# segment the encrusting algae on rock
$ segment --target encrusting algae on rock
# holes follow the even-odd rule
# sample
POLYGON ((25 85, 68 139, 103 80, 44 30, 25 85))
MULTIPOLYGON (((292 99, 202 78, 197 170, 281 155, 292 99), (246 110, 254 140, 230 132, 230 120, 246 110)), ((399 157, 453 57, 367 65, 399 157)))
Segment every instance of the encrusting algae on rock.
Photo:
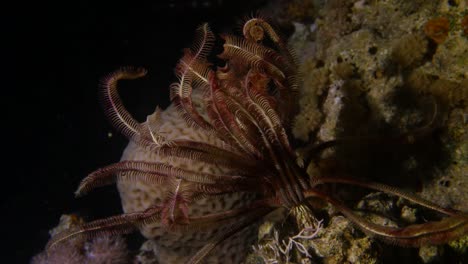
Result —
POLYGON ((158 110, 143 123, 136 123, 120 104, 115 84, 120 79, 131 79, 145 75, 139 69, 123 69, 112 74, 105 80, 110 117, 131 141, 120 162, 98 170, 83 180, 77 193, 84 193, 97 186, 117 182, 125 214, 87 223, 60 234, 49 243, 50 250, 74 237, 107 233, 124 233, 137 228, 148 238, 139 257, 140 263, 176 263, 182 261, 216 263, 240 263, 257 236, 257 221, 266 216, 260 230, 266 230, 247 259, 247 263, 277 262, 304 263, 320 259, 326 263, 377 263, 383 260, 399 261, 397 251, 410 252, 394 247, 387 251, 379 250, 382 242, 373 236, 394 244, 421 247, 420 254, 423 261, 440 258, 447 253, 456 259, 466 246, 463 237, 451 244, 455 250, 436 250, 449 247, 439 245, 466 233, 466 175, 467 75, 462 56, 467 54, 462 22, 450 28, 442 41, 435 41, 423 29, 433 17, 446 17, 451 21, 461 21, 463 2, 444 9, 439 3, 423 1, 304 1, 306 7, 314 10, 299 12, 301 1, 290 3, 279 1, 268 7, 286 11, 280 18, 300 19, 289 42, 299 56, 299 66, 270 25, 261 18, 253 18, 246 22, 243 39, 224 34, 225 50, 220 57, 229 63, 213 71, 205 61, 212 34, 206 24, 198 29, 208 42, 200 41, 180 60, 177 72, 181 82, 171 88, 172 105, 164 111, 158 110), (302 73, 299 100, 300 111, 292 125, 292 115, 296 109, 297 70, 302 73), (442 206, 459 210, 445 209, 417 197, 411 193, 418 193, 442 206), (275 220, 267 215, 280 207, 284 209, 275 220), (297 139, 302 147, 293 150, 291 146, 297 139), (370 193, 358 187, 381 191, 370 193), (440 219, 436 211, 449 216, 440 219))
MULTIPOLYGON (((361 164, 354 169, 364 177, 374 177, 420 193, 424 197, 442 205, 467 211, 468 189, 468 110, 468 35, 464 33, 467 3, 463 1, 416 1, 329 1, 322 3, 315 1, 303 1, 314 7, 300 14, 313 13, 315 17, 297 18, 297 14, 289 14, 290 8, 278 8, 287 12, 274 12, 285 21, 293 20, 295 32, 290 38, 290 44, 300 56, 300 66, 303 77, 300 100, 301 109, 293 131, 296 138, 306 142, 317 139, 326 131, 331 135, 353 139, 364 144, 366 139, 384 134, 389 137, 418 129, 427 125, 435 125, 434 132, 424 140, 410 149, 403 147, 393 149, 401 159, 396 161, 384 156, 376 168, 364 170, 366 162, 376 162, 368 151, 375 151, 376 146, 346 147, 355 150, 337 149, 335 154, 350 163, 361 164), (426 34, 425 26, 437 17, 444 17, 451 22, 443 42, 438 43, 426 34), (331 111, 326 107, 337 81, 343 88, 335 102, 342 104, 331 111), (338 126, 326 128, 331 116, 337 116, 336 109, 340 109, 338 126), (381 173, 389 168, 391 173, 381 173)), ((334 245, 339 238, 320 241, 324 249, 313 256, 328 263, 378 263, 384 261, 413 261, 408 258, 396 260, 392 253, 379 251, 374 242, 363 246, 362 250, 370 254, 357 260, 344 250, 339 253, 330 253, 327 245, 334 245)), ((408 219, 414 223, 422 212, 410 204, 401 204, 396 201, 389 201, 388 206, 401 213, 393 213, 392 217, 408 219)), ((448 246, 457 250, 438 250, 434 259, 461 259, 466 251, 466 243, 451 242, 448 246)), ((316 173, 320 165, 309 164, 309 174, 316 173)), ((310 241, 309 249, 316 248, 313 244, 318 242, 320 238, 310 241)), ((358 233, 353 234, 356 240, 362 239, 358 233)), ((343 241, 343 248, 352 248, 343 241)), ((325 222, 323 233, 327 232, 327 222, 325 222)), ((423 251, 419 261, 426 259, 423 251)), ((381 203, 380 197, 374 202, 381 203)), ((328 224, 332 223, 333 215, 328 224)))

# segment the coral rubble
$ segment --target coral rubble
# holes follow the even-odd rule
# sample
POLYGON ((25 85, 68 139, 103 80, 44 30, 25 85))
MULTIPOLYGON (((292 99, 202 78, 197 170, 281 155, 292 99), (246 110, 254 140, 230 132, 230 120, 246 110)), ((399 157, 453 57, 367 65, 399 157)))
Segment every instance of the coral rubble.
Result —
MULTIPOLYGON (((277 1, 275 5, 283 5, 287 7, 279 8, 272 4, 267 10, 283 10, 282 12, 270 11, 284 23, 291 20, 295 30, 290 39, 290 44, 298 55, 303 79, 300 101, 301 111, 297 117, 293 132, 296 138, 308 145, 332 139, 347 138, 361 145, 336 148, 334 156, 347 161, 345 166, 356 175, 379 180, 417 192, 424 197, 441 205, 467 211, 468 187, 468 126, 468 38, 466 32, 466 1, 407 1, 391 0, 387 1, 345 0, 347 1, 277 1), (387 137, 391 142, 392 135, 413 134, 414 138, 406 142, 409 146, 393 147, 365 145, 366 140, 375 136, 387 137), (378 148, 390 153, 382 154, 378 148)), ((345 228, 349 235, 331 237, 335 232, 336 217, 331 216, 316 240, 312 240, 308 245, 317 259, 322 258, 325 263, 371 263, 381 262, 384 256, 372 242, 358 243, 364 238, 350 226, 345 228), (355 247, 369 253, 358 258, 357 262, 349 249, 355 247), (338 244, 331 249, 341 251, 334 253, 321 247, 338 244)), ((385 205, 387 216, 392 215, 397 222, 372 215, 371 219, 385 225, 398 225, 398 221, 414 222, 423 213, 411 205, 397 200, 387 200, 377 193, 371 198, 367 197, 355 207, 363 209, 364 201, 385 205)), ((447 251, 442 247, 422 247, 419 253, 419 260, 427 263, 443 259, 448 255, 460 259, 466 250, 466 238, 450 244, 447 251)), ((317 164, 309 164, 309 173, 317 173, 317 164)), ((340 195, 354 197, 351 191, 340 195)))

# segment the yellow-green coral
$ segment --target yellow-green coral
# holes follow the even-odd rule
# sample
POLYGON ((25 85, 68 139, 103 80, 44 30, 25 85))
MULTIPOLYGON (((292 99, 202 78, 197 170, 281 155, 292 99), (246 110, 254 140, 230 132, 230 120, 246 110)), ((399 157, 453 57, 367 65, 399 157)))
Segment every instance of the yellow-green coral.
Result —
POLYGON ((460 239, 450 242, 449 245, 450 247, 460 254, 464 254, 467 252, 468 246, 468 236, 465 236, 460 239))

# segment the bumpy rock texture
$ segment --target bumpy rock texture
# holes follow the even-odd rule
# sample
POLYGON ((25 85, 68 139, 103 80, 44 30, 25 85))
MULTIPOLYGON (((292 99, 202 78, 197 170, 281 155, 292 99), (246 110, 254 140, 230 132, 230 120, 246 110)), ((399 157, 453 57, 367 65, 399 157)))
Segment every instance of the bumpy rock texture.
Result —
MULTIPOLYGON (((303 80, 300 99, 301 110, 296 119, 293 135, 306 145, 338 138, 349 139, 348 143, 323 154, 322 160, 334 159, 333 163, 345 169, 350 175, 397 186, 415 193, 442 206, 468 211, 468 125, 468 66, 467 1, 407 1, 395 0, 379 1, 353 0, 307 1, 277 1, 265 9, 285 24, 294 24, 294 32, 289 41, 299 58, 303 80), (407 135, 406 140, 392 141, 397 135, 407 135)), ((462 261, 467 248, 466 237, 447 246, 423 247, 418 254, 417 250, 393 248, 382 251, 382 243, 365 237, 361 232, 354 230, 347 220, 333 216, 333 208, 328 208, 325 216, 325 226, 316 239, 304 243, 314 253, 312 260, 322 259, 323 263, 366 263, 418 261, 428 263, 436 261, 462 261)), ((374 193, 353 204, 357 209, 375 212, 367 217, 382 225, 396 226, 398 222, 413 223, 421 219, 422 212, 410 203, 382 194, 374 193), (386 217, 377 216, 383 213, 386 217)), ((356 199, 361 191, 337 186, 337 197, 356 199)), ((317 177, 320 164, 309 164, 310 177, 317 177)), ((267 247, 268 242, 259 243, 267 247)))
MULTIPOLYGON (((323 162, 309 164, 309 172, 312 178, 328 172, 327 163, 344 170, 351 175, 400 187, 416 193, 443 206, 468 211, 468 113, 468 2, 461 0, 442 1, 368 0, 304 0, 280 1, 271 2, 264 12, 278 19, 281 24, 293 25, 295 31, 289 40, 298 57, 303 81, 299 103, 301 109, 295 121, 294 135, 302 146, 344 137, 349 143, 326 152, 320 158, 323 162), (407 135, 404 139, 394 142, 397 135, 407 135)), ((300 263, 320 262, 327 263, 381 263, 422 261, 427 263, 437 261, 463 262, 468 246, 467 237, 446 246, 420 248, 419 256, 417 250, 388 247, 383 250, 383 244, 366 236, 328 205, 322 205, 315 218, 324 218, 323 225, 314 237, 298 241, 309 253, 298 252, 297 246, 288 251, 288 261, 300 263)), ((141 230, 149 240, 143 244, 137 259, 140 263, 180 263, 196 252, 205 241, 221 230, 206 232, 167 233, 156 223, 141 230)), ((367 194, 355 189, 336 188, 337 197, 349 199, 351 207, 372 213, 366 217, 381 225, 396 226, 401 222, 408 224, 421 220, 423 213, 410 203, 379 193, 367 194)), ((273 251, 263 250, 296 234, 297 230, 290 229, 284 216, 267 220, 262 226, 256 251, 247 258, 247 264, 279 261, 273 251), (273 230, 278 230, 276 239, 273 230)), ((118 186, 125 212, 141 211, 162 199, 166 186, 150 186, 142 181, 119 181, 118 186)), ((209 263, 239 263, 256 236, 254 227, 222 243, 208 259, 209 263)), ((171 106, 162 113, 161 133, 168 139, 183 138, 215 144, 222 144, 205 134, 188 127, 171 106)), ((214 199, 202 199, 189 208, 189 215, 198 216, 243 206, 253 199, 243 193, 214 199)), ((130 143, 121 159, 166 162, 193 170, 215 173, 221 168, 196 163, 179 164, 177 160, 165 160, 130 143)), ((37 256, 36 262, 47 261, 47 256, 37 256)), ((59 252, 57 259, 65 255, 59 252)))

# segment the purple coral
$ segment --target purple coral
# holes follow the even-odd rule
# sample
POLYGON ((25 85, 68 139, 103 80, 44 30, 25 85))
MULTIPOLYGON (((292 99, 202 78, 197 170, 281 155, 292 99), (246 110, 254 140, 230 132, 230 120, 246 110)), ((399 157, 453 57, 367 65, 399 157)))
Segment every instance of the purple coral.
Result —
POLYGON ((33 264, 77 264, 81 263, 94 264, 112 264, 119 264, 128 263, 128 250, 125 241, 122 237, 114 236, 100 236, 88 241, 83 244, 75 241, 71 241, 62 244, 54 248, 48 252, 43 252, 33 258, 31 262, 33 264))

